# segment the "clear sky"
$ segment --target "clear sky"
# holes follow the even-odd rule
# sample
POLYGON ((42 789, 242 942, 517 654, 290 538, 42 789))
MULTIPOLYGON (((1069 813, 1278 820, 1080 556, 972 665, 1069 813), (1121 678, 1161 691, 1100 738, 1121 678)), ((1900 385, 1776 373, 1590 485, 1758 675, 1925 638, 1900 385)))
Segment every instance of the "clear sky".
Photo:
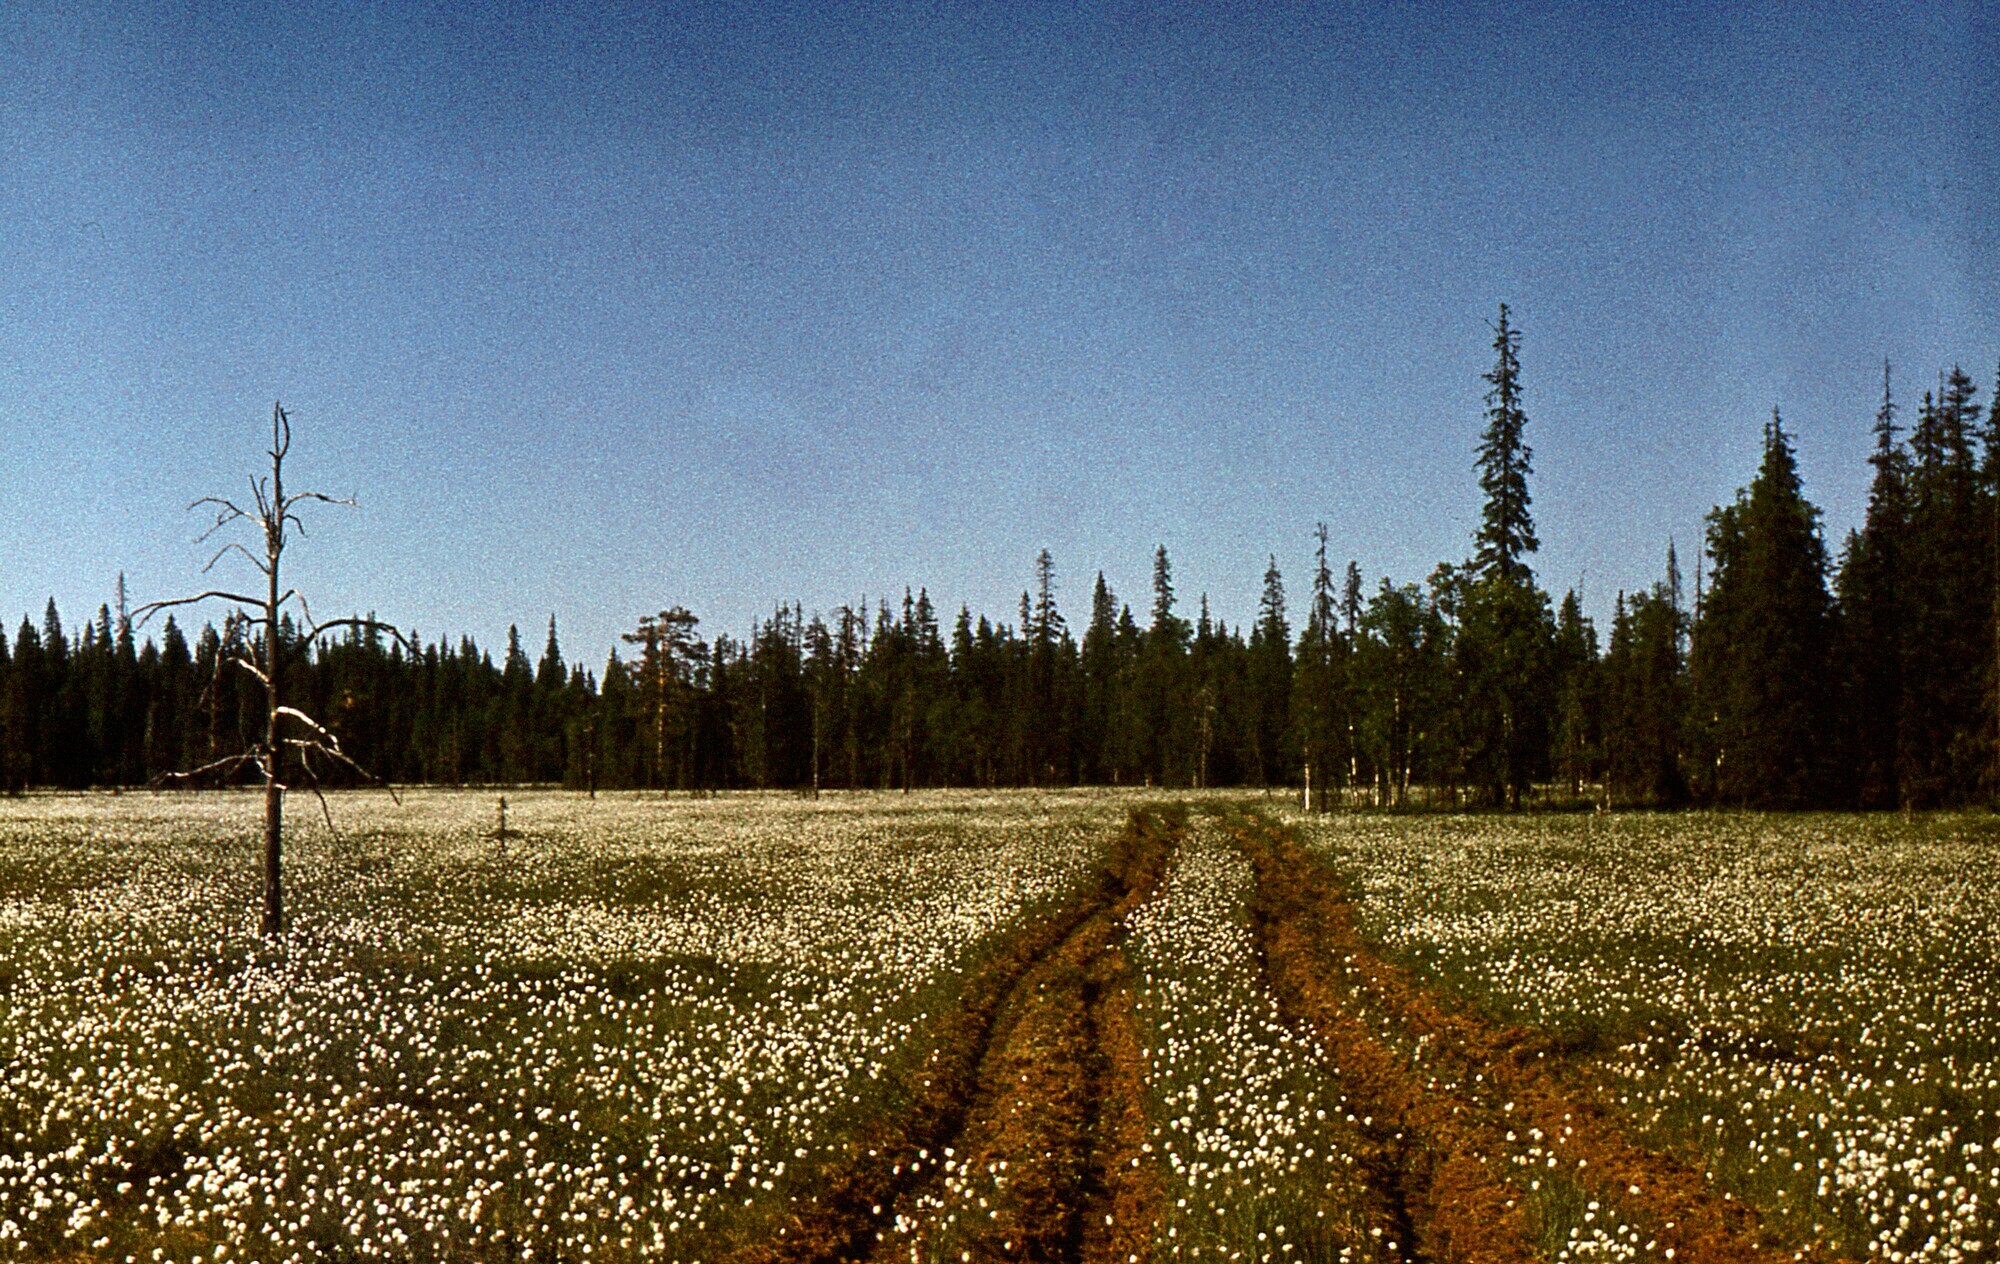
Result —
POLYGON ((470 633, 495 649, 515 622, 534 653, 553 611, 569 653, 594 665, 640 614, 681 603, 735 636, 780 599, 821 610, 926 584, 939 604, 1010 617, 1040 547, 1054 551, 1064 610, 1080 624, 1096 570, 1143 609, 1153 545, 1169 547, 1188 614, 1203 590, 1232 624, 1251 615, 1267 552, 1301 603, 1316 520, 1368 576, 1415 580, 1468 552, 1479 500, 1471 466, 1497 303, 1521 325, 1541 580, 1556 592, 1582 581, 1591 610, 1657 577, 1670 534, 1691 568, 1703 512, 1751 477, 1762 421, 1781 406, 1833 541, 1858 519, 1882 359, 1894 360, 1905 404, 1957 361, 1991 394, 2000 340, 2000 18, 1992 4, 1428 5, 229 5, 23 2, 0 6, 0 611, 11 625, 53 596, 72 621, 108 598, 121 569, 137 601, 188 591, 204 559, 188 500, 240 490, 259 459, 274 398, 296 417, 295 480, 361 501, 314 515, 291 572, 320 610, 372 609, 425 635, 470 633))

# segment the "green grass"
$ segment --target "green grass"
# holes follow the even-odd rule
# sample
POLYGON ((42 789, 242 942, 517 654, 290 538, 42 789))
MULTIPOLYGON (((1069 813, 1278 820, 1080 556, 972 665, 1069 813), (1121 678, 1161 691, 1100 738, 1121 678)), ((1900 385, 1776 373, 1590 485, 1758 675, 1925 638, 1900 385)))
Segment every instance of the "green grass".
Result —
POLYGON ((0 804, 0 1065, 0 1258, 258 1259, 713 1258, 739 1234, 768 1230, 801 1180, 888 1110, 898 1068, 926 1052, 931 1022, 953 1003, 955 980, 1001 937, 1088 878, 1123 809, 1102 796, 1000 801, 931 796, 679 801, 510 795, 510 824, 526 837, 496 846, 487 795, 336 798, 337 837, 299 813, 288 846, 292 932, 275 946, 256 937, 258 804, 247 796, 26 799, 0 804))
MULTIPOLYGON (((1780 1239, 1914 1259, 1992 1258, 2000 1173, 1992 1148, 2000 1113, 2000 835, 1989 817, 1690 815, 1329 819, 1303 823, 1311 838, 1362 895, 1368 931, 1420 978, 1497 1021, 1537 1025, 1578 1062, 1644 1143, 1682 1154, 1734 1197, 1761 1207, 1780 1239)), ((1552 1203, 1549 1224, 1572 1222, 1552 1203)))
MULTIPOLYGON (((1111 795, 853 795, 675 800, 511 794, 509 824, 525 837, 496 846, 490 794, 338 795, 334 838, 295 800, 288 854, 293 933, 275 947, 256 937, 259 800, 252 795, 27 797, 0 807, 0 1259, 391 1259, 712 1259, 738 1235, 766 1232, 817 1170, 898 1105, 891 1089, 983 952, 1093 874, 1130 798, 1111 795)), ((1360 895, 1368 933, 1421 978, 1492 1018, 1542 1027, 1646 1144, 1683 1154, 1734 1196, 1766 1209, 1781 1239, 1906 1260, 1992 1260, 2000 1189, 2000 824, 1989 817, 1548 816, 1340 815, 1299 824, 1360 895)), ((1337 1082, 1286 1036, 1260 991, 1241 910, 1248 873, 1202 813, 1166 894, 1130 920, 1140 1018, 1151 1043, 1156 1139, 1172 1209, 1157 1259, 1370 1257, 1365 1190, 1352 1171, 1337 1082)), ((1590 1257, 1578 1244, 1612 1225, 1628 1258, 1647 1259, 1644 1224, 1549 1171, 1516 1172, 1549 1259, 1590 1257)))

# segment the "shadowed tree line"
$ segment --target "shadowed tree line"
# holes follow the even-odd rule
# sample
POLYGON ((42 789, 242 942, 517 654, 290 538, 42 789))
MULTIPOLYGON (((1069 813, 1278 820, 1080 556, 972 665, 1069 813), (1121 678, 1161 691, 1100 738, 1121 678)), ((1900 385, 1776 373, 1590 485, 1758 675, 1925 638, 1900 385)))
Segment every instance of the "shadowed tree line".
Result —
MULTIPOLYGON (((1163 547, 1138 613, 1097 575, 1080 627, 1062 613, 1055 561, 1043 551, 1012 620, 937 612, 925 590, 814 614, 782 605, 744 637, 701 638, 698 619, 678 606, 643 618, 598 672, 564 658, 553 617, 536 657, 513 630, 498 655, 468 639, 404 642, 367 619, 310 643, 288 618, 276 630, 288 689, 358 763, 397 783, 541 783, 664 790, 1109 784, 1305 787, 1316 803, 1514 805, 1555 796, 1654 805, 1941 807, 1995 795, 1995 665, 2000 662, 2000 404, 1981 410, 1973 381, 1955 368, 1924 394, 1906 428, 1885 373, 1867 518, 1831 558, 1779 417, 1765 425, 1761 466, 1747 488, 1711 513, 1691 593, 1671 544, 1659 583, 1618 597, 1604 643, 1572 590, 1557 601, 1537 585, 1518 333, 1501 307, 1476 466, 1486 503, 1468 560, 1440 565, 1423 583, 1365 582, 1354 563, 1336 569, 1323 527, 1301 601, 1292 601, 1274 558, 1254 621, 1227 627, 1201 597, 1190 620, 1163 547)), ((0 786, 135 786, 244 748, 267 721, 257 681, 227 669, 229 632, 164 623, 139 642, 120 595, 72 632, 53 606, 0 642, 0 786)))

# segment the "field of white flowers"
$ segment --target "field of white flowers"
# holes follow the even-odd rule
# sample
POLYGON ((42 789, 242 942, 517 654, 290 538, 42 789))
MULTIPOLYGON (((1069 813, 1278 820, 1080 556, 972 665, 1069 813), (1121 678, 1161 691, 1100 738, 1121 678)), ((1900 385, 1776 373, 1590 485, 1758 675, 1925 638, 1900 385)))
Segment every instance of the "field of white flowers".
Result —
POLYGON ((798 1174, 814 1170, 892 1103, 880 1100, 898 1060, 921 1055, 926 1020, 952 1002, 953 980, 995 935, 1041 911, 1091 873, 1123 807, 1100 796, 939 796, 677 801, 514 795, 508 824, 524 837, 495 843, 491 795, 340 796, 334 836, 295 805, 288 854, 290 933, 274 946, 256 936, 258 800, 242 795, 29 798, 0 804, 0 1260, 712 1259, 739 1226, 773 1223, 798 1174))
POLYGON ((1162 1260, 1321 1259, 1351 1261, 1407 1258, 1408 1244, 1385 1230, 1378 1201, 1355 1166, 1359 1139, 1348 1119, 1339 1085, 1310 1046, 1282 1022, 1255 956, 1245 905, 1251 884, 1250 867, 1212 818, 1196 818, 1159 899, 1133 913, 1129 951, 1140 976, 1138 1010, 1147 1045, 1164 1208, 1155 1253, 1162 1260))
MULTIPOLYGON (((783 1228, 795 1200, 898 1116, 964 980, 1013 933, 1089 889, 1133 798, 1089 793, 673 800, 510 795, 516 839, 495 842, 492 794, 338 797, 335 834, 297 810, 287 852, 292 932, 275 944, 257 937, 259 801, 252 796, 69 796, 0 800, 0 1260, 210 1261, 719 1259, 783 1228)), ((1983 818, 1682 816, 1398 817, 1287 818, 1358 896, 1364 931, 1421 981, 1497 1020, 1543 1028, 1640 1144, 1686 1157, 1791 1242, 1894 1263, 1992 1260, 2000 1185, 2000 830, 1983 818)), ((1221 818, 1195 811, 1158 890, 1119 922, 1147 1123, 1129 1163, 1156 1213, 1150 1261, 1409 1259, 1338 1071, 1274 1001, 1246 908, 1254 875, 1221 818)), ((1665 1258, 1614 1213, 1562 1183, 1524 1185, 1551 1260, 1665 1258)), ((946 1201, 983 1211, 1007 1165, 990 1182, 946 1181, 946 1201)), ((1385 1028, 1383 1038, 1421 1064, 1425 1049, 1385 1028)))
POLYGON ((1691 1156, 1732 1196, 1755 1204, 1790 1238, 1894 1263, 1994 1259, 2000 1168, 2000 833, 1990 819, 1634 815, 1611 817, 1333 817, 1292 820, 1359 892, 1366 930, 1423 979, 1501 1019, 1549 1028, 1585 1062, 1640 1142, 1691 1156))

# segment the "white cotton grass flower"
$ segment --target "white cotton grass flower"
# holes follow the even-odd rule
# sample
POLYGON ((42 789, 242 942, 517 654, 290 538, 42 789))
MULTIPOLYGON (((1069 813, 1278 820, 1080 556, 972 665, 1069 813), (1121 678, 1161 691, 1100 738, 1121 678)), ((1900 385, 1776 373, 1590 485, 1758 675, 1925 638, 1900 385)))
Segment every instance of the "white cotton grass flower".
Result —
MULTIPOLYGON (((1699 1145, 1716 1188, 1758 1207, 1780 1233, 1854 1254, 1927 1264, 1985 1257, 1999 1236, 2000 1168, 1992 1151, 2000 1110, 2000 854, 1978 818, 1686 815, 1289 818, 1361 891, 1367 930, 1425 979, 1511 1019, 1569 1033, 1596 1064, 1634 1138, 1666 1150, 1699 1145)), ((1588 1254, 1580 1201, 1573 1255, 1588 1254)), ((1546 1174, 1556 1155, 1537 1144, 1534 1158, 1546 1174)))
POLYGON ((275 945, 256 936, 255 804, 241 794, 0 800, 0 1059, 10 1070, 0 1094, 0 1251, 6 1259, 91 1254, 111 1259, 439 1258, 466 1254, 691 1260, 739 1228, 773 1223, 796 1178, 832 1156, 857 1123, 880 1112, 883 1082, 918 1045, 984 942, 1058 899, 1087 875, 1124 810, 1110 795, 743 798, 695 801, 529 794, 509 798, 523 840, 495 848, 486 795, 419 792, 397 807, 375 794, 342 795, 337 840, 299 817, 288 839, 292 933, 275 945))
POLYGON ((1355 1157, 1356 1132, 1335 1079, 1321 1063, 1319 1052, 1283 1022, 1257 961, 1245 903, 1252 887, 1249 864, 1211 816, 1196 814, 1159 897, 1131 913, 1127 952, 1138 975, 1136 1006, 1148 1047, 1155 1125, 1152 1141, 1167 1213, 1155 1238, 1156 1250, 1172 1261, 1289 1258, 1368 1260, 1405 1259, 1413 1244, 1383 1237, 1355 1157))

